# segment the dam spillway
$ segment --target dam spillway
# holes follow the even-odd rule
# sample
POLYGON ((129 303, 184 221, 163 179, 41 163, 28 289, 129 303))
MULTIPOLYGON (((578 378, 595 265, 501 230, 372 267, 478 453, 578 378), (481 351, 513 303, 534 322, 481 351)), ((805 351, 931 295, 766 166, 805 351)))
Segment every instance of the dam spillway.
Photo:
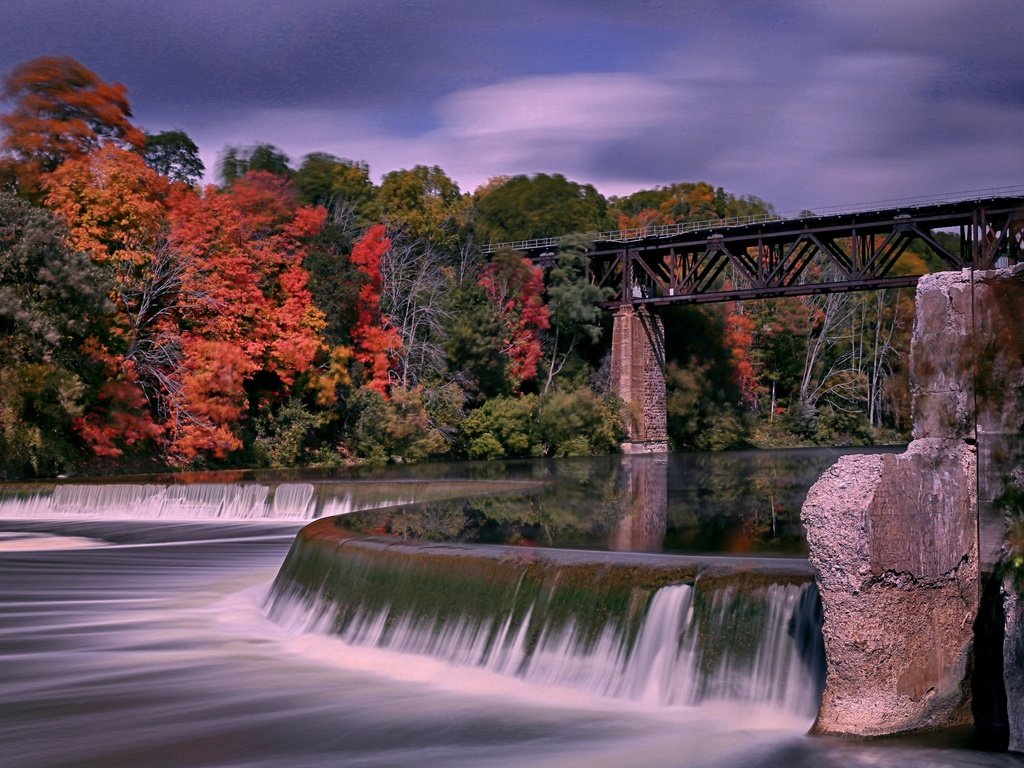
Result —
POLYGON ((812 718, 817 709, 824 672, 820 635, 820 608, 807 564, 793 560, 762 561, 733 558, 686 558, 663 556, 407 543, 351 536, 338 528, 335 520, 322 519, 302 529, 276 580, 267 603, 270 618, 297 631, 335 635, 348 645, 382 648, 405 654, 433 657, 456 667, 473 667, 532 682, 566 687, 605 697, 672 707, 721 700, 767 705, 812 718))

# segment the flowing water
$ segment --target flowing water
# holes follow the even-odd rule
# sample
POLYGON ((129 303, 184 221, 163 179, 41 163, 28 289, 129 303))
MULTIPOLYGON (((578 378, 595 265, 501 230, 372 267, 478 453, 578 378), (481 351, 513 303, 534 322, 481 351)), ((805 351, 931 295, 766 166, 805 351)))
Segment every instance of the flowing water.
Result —
MULTIPOLYGON (((0 502, 0 767, 95 766, 793 766, 1020 765, 1013 758, 919 743, 858 744, 806 737, 817 683, 805 640, 810 592, 796 579, 702 590, 702 581, 653 587, 646 601, 629 603, 628 620, 594 620, 556 611, 571 561, 537 577, 539 586, 510 613, 490 599, 504 588, 496 575, 475 610, 469 591, 417 601, 424 570, 406 584, 405 612, 373 606, 372 595, 349 599, 350 611, 320 594, 273 587, 302 521, 338 511, 360 496, 381 504, 383 491, 338 486, 325 493, 322 478, 311 476, 271 485, 247 478, 239 482, 166 483, 66 484, 37 493, 22 486, 0 502), (442 621, 424 605, 466 605, 461 621, 442 621)), ((651 523, 651 505, 597 514, 597 524, 549 518, 543 510, 504 538, 558 528, 575 540, 585 528, 599 550, 652 549, 651 525, 678 551, 680 541, 706 541, 685 536, 687 515, 705 518, 710 512, 682 511, 680 497, 697 498, 671 468, 661 517, 651 523)), ((720 540, 775 547, 763 509, 747 510, 720 540)), ((600 556, 624 561, 667 556, 604 552, 600 556)), ((780 538, 788 501, 775 510, 775 539, 780 538)), ((520 468, 517 481, 537 480, 538 470, 520 468)), ((471 539, 493 529, 475 519, 471 539)), ((577 478, 582 464, 567 463, 562 469, 577 478)), ((514 583, 515 595, 527 593, 525 576, 514 583)), ((600 593, 613 603, 619 593, 609 588, 600 593)))

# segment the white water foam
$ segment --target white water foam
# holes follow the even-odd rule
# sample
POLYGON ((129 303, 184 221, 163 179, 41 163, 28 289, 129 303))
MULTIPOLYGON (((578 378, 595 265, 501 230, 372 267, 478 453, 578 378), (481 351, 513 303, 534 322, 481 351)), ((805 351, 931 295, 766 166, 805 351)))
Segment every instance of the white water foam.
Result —
MULTIPOLYGON (((790 619, 799 605, 801 586, 767 586, 768 614, 752 660, 734 655, 728 647, 714 650, 722 657, 710 675, 702 669, 701 642, 722 642, 726 638, 704 639, 694 619, 692 587, 685 585, 663 587, 654 594, 642 625, 632 645, 610 626, 590 645, 573 623, 558 632, 544 632, 530 653, 528 636, 529 616, 514 630, 509 616, 497 627, 465 618, 438 627, 432 622, 419 622, 414 618, 389 616, 389 608, 355 615, 337 640, 345 645, 345 658, 383 652, 402 655, 402 668, 434 663, 450 669, 458 666, 460 679, 466 669, 510 677, 535 685, 660 708, 688 706, 714 701, 759 705, 782 710, 799 719, 813 717, 818 705, 814 677, 799 659, 799 651, 789 632, 790 619)), ((320 638, 333 632, 337 613, 330 602, 277 596, 267 614, 293 639, 291 644, 305 648, 320 647, 320 638)), ((710 623, 717 625, 715 613, 728 610, 729 589, 715 594, 710 623)))
MULTIPOLYGON (((310 483, 281 484, 275 487, 258 484, 73 484, 56 486, 51 493, 42 493, 25 498, 0 498, 0 519, 63 519, 70 518, 186 521, 203 520, 224 520, 297 521, 310 520, 317 516, 314 488, 310 483)), ((327 500, 320 512, 323 516, 345 514, 352 511, 351 499, 345 497, 327 500)))

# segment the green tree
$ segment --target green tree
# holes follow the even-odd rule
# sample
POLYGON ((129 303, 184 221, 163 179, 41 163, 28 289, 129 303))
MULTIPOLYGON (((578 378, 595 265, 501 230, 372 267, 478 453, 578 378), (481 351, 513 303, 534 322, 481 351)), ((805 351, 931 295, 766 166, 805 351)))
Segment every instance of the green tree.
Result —
POLYGON ((550 354, 544 392, 550 390, 555 378, 561 371, 580 343, 596 344, 602 333, 601 319, 603 311, 598 304, 611 298, 614 289, 595 285, 586 279, 584 272, 587 243, 582 240, 577 240, 563 247, 558 253, 555 266, 548 275, 547 303, 552 334, 549 340, 550 354))
POLYGON ((506 359, 501 351, 505 332, 498 311, 482 287, 471 281, 465 281, 451 290, 448 311, 449 324, 446 329, 445 350, 447 354, 450 374, 461 386, 472 402, 507 392, 506 359))
POLYGON ((619 403, 610 398, 602 399, 588 389, 578 389, 571 392, 551 392, 540 399, 537 417, 537 429, 540 439, 547 448, 546 452, 557 457, 593 455, 613 452, 618 443, 622 432, 618 416, 619 412, 619 403))
POLYGON ((220 161, 219 175, 224 186, 230 186, 251 171, 264 171, 279 176, 290 178, 292 174, 289 156, 272 144, 262 143, 246 147, 227 147, 220 161))
POLYGON ((614 223, 608 213, 608 201, 591 185, 584 185, 568 180, 562 175, 537 174, 531 177, 524 175, 515 176, 500 184, 480 190, 474 200, 476 237, 481 242, 505 242, 600 231, 610 229, 614 223))
POLYGON ((349 259, 359 232, 348 228, 331 216, 321 231, 309 240, 307 254, 303 264, 309 275, 309 287, 316 305, 324 314, 326 322, 324 333, 325 341, 331 346, 351 343, 351 329, 356 323, 358 315, 358 300, 360 289, 366 278, 349 259))
POLYGON ((146 133, 145 144, 142 154, 147 165, 166 178, 192 186, 197 185, 202 178, 205 171, 205 167, 199 155, 198 147, 184 131, 174 130, 153 134, 146 133))
POLYGON ((438 166, 429 167, 418 165, 413 168, 389 172, 383 178, 376 198, 376 218, 386 223, 390 229, 405 229, 412 240, 422 238, 448 250, 457 250, 468 211, 468 199, 461 194, 458 185, 438 166))
POLYGON ((370 208, 377 192, 369 176, 369 166, 364 162, 338 158, 328 153, 316 152, 305 155, 298 169, 294 173, 293 180, 300 194, 300 201, 307 204, 322 205, 331 209, 337 218, 350 218, 364 225, 370 223, 370 208))
POLYGON ((32 207, 11 194, 0 192, 0 477, 10 479, 27 475, 52 474, 69 469, 76 455, 73 425, 88 404, 88 376, 93 367, 81 350, 111 309, 106 300, 110 283, 102 269, 84 255, 70 251, 66 244, 66 230, 45 210, 32 207))
POLYGON ((493 459, 507 457, 541 456, 544 452, 544 447, 537 437, 536 418, 539 400, 537 396, 532 394, 518 397, 496 397, 489 399, 480 407, 468 415, 463 425, 468 444, 468 453, 471 458, 493 459))
POLYGON ((673 340, 666 350, 669 357, 666 376, 668 428, 670 437, 677 448, 720 449, 740 446, 746 441, 747 422, 742 418, 741 399, 732 353, 727 344, 726 313, 722 305, 698 307, 667 307, 659 314, 664 321, 666 338, 673 340))
POLYGON ((268 409, 257 418, 255 427, 256 435, 253 445, 254 454, 261 464, 273 467, 293 467, 302 463, 303 452, 320 422, 319 416, 309 411, 300 400, 292 398, 274 412, 268 409))

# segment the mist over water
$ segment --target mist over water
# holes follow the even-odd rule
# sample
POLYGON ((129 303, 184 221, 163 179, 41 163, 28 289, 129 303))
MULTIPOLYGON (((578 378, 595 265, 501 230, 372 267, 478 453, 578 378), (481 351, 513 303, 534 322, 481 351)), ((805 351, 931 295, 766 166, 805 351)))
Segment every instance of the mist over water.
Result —
MULTIPOLYGON (((21 768, 140 766, 375 766, 803 766, 992 766, 1021 764, 1010 757, 914 745, 864 745, 804 737, 811 718, 790 705, 712 697, 695 705, 651 695, 618 696, 567 680, 555 649, 542 661, 551 674, 513 676, 396 647, 356 644, 323 631, 308 607, 293 605, 294 614, 271 616, 267 595, 299 527, 296 522, 143 520, 75 516, 64 519, 4 519, 0 529, 0 765, 21 768)), ((658 663, 645 648, 664 628, 651 625, 635 649, 653 669, 658 663)), ((667 612, 687 610, 682 589, 672 587, 662 597, 667 612)))

